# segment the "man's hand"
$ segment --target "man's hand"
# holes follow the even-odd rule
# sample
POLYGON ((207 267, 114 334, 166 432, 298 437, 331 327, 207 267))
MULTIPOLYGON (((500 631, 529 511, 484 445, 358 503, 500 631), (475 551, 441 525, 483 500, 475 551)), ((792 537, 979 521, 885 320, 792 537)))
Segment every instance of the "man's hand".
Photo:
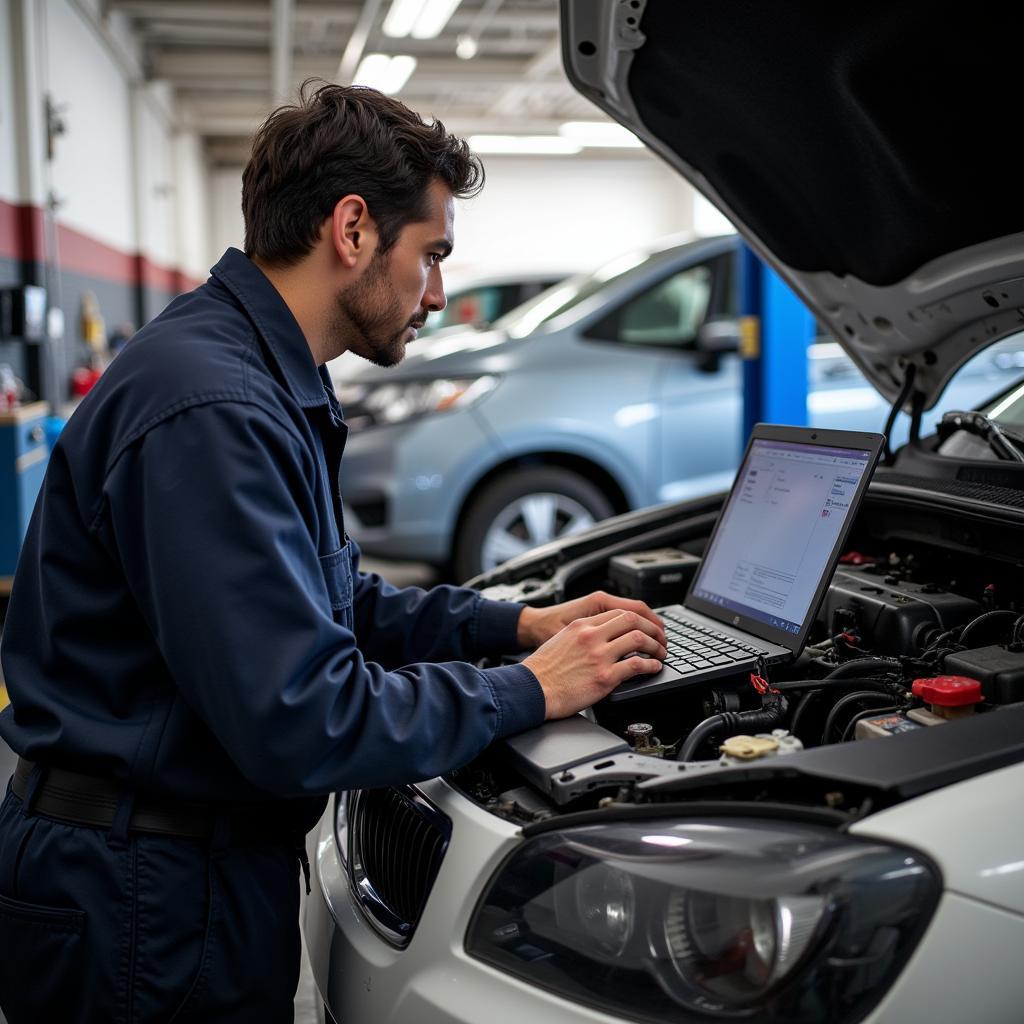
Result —
POLYGON ((539 647, 570 623, 578 619, 593 616, 610 610, 621 610, 633 612, 650 622, 656 628, 652 634, 662 645, 666 644, 663 623, 645 602, 621 598, 600 591, 596 591, 584 597, 546 608, 523 608, 517 627, 517 640, 521 649, 539 647))
POLYGON ((636 675, 658 672, 666 654, 662 626, 635 611, 612 609, 589 617, 576 618, 524 660, 539 681, 545 697, 547 719, 562 718, 591 705, 604 697, 623 681, 636 675))

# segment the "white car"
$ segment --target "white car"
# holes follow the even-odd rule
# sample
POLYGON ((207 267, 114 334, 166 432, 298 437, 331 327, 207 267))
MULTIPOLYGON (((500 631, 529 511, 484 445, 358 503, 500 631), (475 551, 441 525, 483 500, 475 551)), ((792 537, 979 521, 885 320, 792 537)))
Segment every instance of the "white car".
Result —
MULTIPOLYGON (((1024 387, 1017 383, 976 411, 946 410, 935 435, 915 436, 876 471, 799 659, 771 673, 768 690, 748 673, 616 702, 497 744, 455 773, 415 785, 338 794, 319 830, 304 932, 325 1015, 343 1024, 613 1024, 621 1021, 786 1024, 1013 1024, 1024 1019, 1024 814, 1024 387)), ((1024 317, 1024 197, 1002 144, 1018 75, 1015 36, 985 4, 956 18, 922 5, 689 4, 673 0, 562 0, 564 61, 574 86, 638 135, 720 206, 756 250, 789 282, 883 396, 918 419, 970 355, 1020 330, 1024 317)), ((476 581, 489 596, 545 604, 611 586, 660 606, 700 560, 722 497, 630 513, 518 557, 476 581)))

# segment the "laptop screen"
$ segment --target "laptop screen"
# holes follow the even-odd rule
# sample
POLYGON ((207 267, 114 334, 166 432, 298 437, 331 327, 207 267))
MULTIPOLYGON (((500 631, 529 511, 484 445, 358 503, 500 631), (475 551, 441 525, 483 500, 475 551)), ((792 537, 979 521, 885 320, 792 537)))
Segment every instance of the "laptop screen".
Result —
POLYGON ((874 453, 868 449, 828 447, 815 444, 754 438, 739 471, 712 542, 691 589, 691 595, 716 607, 724 614, 735 613, 793 635, 800 634, 835 547, 846 526, 855 495, 874 462, 874 453))

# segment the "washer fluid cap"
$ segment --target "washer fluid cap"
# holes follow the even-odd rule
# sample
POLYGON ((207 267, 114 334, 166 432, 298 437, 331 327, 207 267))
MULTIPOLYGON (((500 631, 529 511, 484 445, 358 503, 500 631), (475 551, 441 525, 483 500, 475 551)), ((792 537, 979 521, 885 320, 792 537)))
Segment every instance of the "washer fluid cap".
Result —
POLYGON ((946 675, 930 678, 923 678, 915 680, 912 685, 912 691, 914 695, 931 704, 943 707, 957 707, 978 703, 983 699, 981 684, 977 679, 963 676, 946 675))
POLYGON ((743 760, 752 760, 775 753, 779 748, 780 744, 778 739, 770 736, 758 736, 736 735, 724 740, 719 749, 723 755, 743 760))

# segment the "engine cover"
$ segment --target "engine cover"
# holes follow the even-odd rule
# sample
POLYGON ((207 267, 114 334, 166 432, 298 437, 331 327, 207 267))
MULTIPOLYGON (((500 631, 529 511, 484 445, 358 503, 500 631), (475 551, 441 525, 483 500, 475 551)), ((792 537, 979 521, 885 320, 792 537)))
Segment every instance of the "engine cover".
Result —
POLYGON ((946 591, 936 584, 911 582, 891 575, 883 575, 873 566, 858 568, 841 567, 836 570, 818 616, 818 622, 829 632, 842 628, 855 628, 866 646, 885 653, 912 655, 919 652, 939 632, 964 624, 982 613, 983 607, 972 599, 946 591))

